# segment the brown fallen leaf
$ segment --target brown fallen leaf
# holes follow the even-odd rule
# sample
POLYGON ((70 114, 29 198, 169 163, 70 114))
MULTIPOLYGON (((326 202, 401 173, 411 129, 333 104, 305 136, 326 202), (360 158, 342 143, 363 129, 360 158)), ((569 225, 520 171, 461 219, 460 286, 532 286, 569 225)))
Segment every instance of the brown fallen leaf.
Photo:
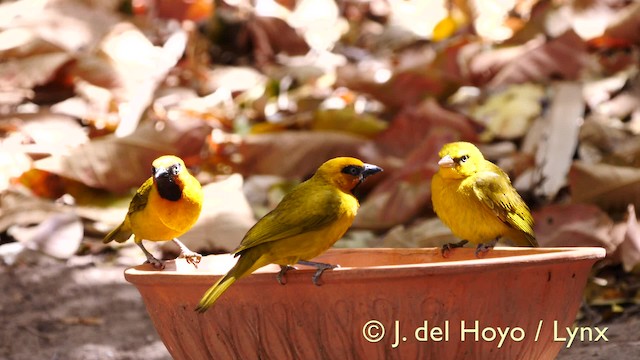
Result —
POLYGON ((72 56, 67 53, 61 52, 51 52, 53 53, 37 54, 24 58, 16 59, 9 59, 0 63, 0 88, 31 89, 39 85, 44 85, 55 76, 57 71, 67 63, 72 60, 72 56))
POLYGON ((129 23, 120 23, 112 28, 111 32, 104 38, 100 46, 100 50, 107 58, 117 77, 118 88, 112 90, 114 98, 118 105, 120 120, 116 133, 119 137, 129 135, 136 129, 143 113, 152 102, 154 94, 169 72, 177 63, 184 53, 188 37, 185 31, 181 29, 175 30, 167 39, 162 47, 154 46, 148 38, 137 28, 129 23))
POLYGON ((194 156, 198 157, 205 143, 206 137, 212 129, 202 121, 191 120, 187 121, 155 123, 151 121, 144 122, 133 134, 120 138, 113 136, 108 136, 94 140, 73 149, 66 155, 57 155, 36 161, 34 165, 36 169, 47 171, 77 181, 94 188, 105 189, 118 193, 123 193, 139 185, 150 176, 149 167, 151 163, 156 157, 166 154, 174 154, 184 159, 194 156))
POLYGON ((35 155, 35 157, 52 154, 63 154, 71 149, 89 141, 89 138, 86 131, 77 119, 64 115, 45 112, 28 114, 16 114, 12 116, 13 123, 16 125, 16 130, 25 138, 19 146, 12 147, 14 151, 35 155))
POLYGON ((248 135, 231 146, 237 150, 229 150, 225 144, 216 144, 224 162, 232 166, 235 171, 245 175, 262 174, 277 175, 289 178, 302 178, 310 175, 324 162, 334 157, 341 156, 349 156, 360 157, 360 151, 370 141, 365 138, 340 132, 320 131, 281 131, 283 132, 248 135))
POLYGON ((573 31, 569 30, 563 34, 548 41, 542 36, 534 38, 523 45, 498 49, 479 53, 468 59, 468 70, 474 83, 478 85, 486 85, 494 88, 509 84, 528 82, 544 82, 552 79, 577 80, 582 68, 587 64, 587 55, 585 42, 573 31))
POLYGON ((447 128, 458 133, 457 139, 462 139, 468 141, 473 141, 477 140, 477 136, 473 123, 465 116, 457 112, 446 109, 433 99, 430 98, 417 105, 405 107, 391 122, 388 128, 375 139, 375 145, 384 156, 392 156, 403 158, 411 153, 424 142, 425 138, 429 136, 430 132, 438 128, 447 128))
POLYGON ((605 212, 595 205, 576 203, 578 204, 561 204, 545 206, 538 210, 533 212, 535 226, 534 231, 540 246, 545 247, 580 246, 591 246, 604 247, 610 257, 614 253, 620 244, 618 238, 612 235, 614 222, 605 212))
MULTIPOLYGON (((19 29, 29 32, 35 36, 29 38, 33 41, 41 39, 63 50, 68 53, 73 54, 93 48, 102 38, 120 19, 118 15, 108 9, 108 2, 98 2, 91 4, 87 2, 72 0, 67 1, 27 2, 14 2, 1 4, 0 23, 5 30, 4 24, 11 24, 10 29, 19 29)), ((37 52, 41 49, 30 43, 22 44, 22 52, 26 49, 37 52)))
POLYGON ((624 239, 619 248, 619 254, 625 271, 630 272, 640 264, 640 226, 638 225, 637 216, 635 211, 635 207, 633 204, 629 204, 627 208, 627 212, 626 229, 624 239))
POLYGON ((454 93, 465 81, 464 76, 460 68, 458 58, 459 54, 467 43, 467 39, 462 39, 450 45, 442 51, 436 51, 432 46, 423 44, 398 52, 393 59, 393 63, 373 69, 356 64, 348 64, 337 69, 337 85, 342 86, 372 95, 372 97, 393 109, 397 109, 417 104, 429 98, 444 99, 454 93))
POLYGON ((619 13, 617 19, 612 22, 607 28, 604 33, 605 36, 617 39, 623 39, 635 44, 640 43, 640 36, 638 29, 640 26, 640 3, 636 2, 633 2, 619 13))
POLYGON ((595 164, 591 164, 580 161, 574 161, 569 172, 569 184, 573 202, 578 203, 582 202, 595 204, 608 211, 624 211, 629 203, 640 206, 640 169, 636 168, 610 165, 601 163, 595 164))
POLYGON ((59 259, 68 259, 76 253, 84 236, 84 230, 80 217, 69 207, 43 200, 12 190, 4 193, 1 199, 0 218, 0 232, 5 232, 28 248, 59 259))
POLYGON ((436 217, 430 219, 419 221, 414 224, 408 225, 397 225, 389 230, 383 239, 383 246, 392 248, 405 247, 414 247, 418 248, 427 247, 440 247, 446 244, 460 241, 452 234, 450 229, 445 225, 436 217))

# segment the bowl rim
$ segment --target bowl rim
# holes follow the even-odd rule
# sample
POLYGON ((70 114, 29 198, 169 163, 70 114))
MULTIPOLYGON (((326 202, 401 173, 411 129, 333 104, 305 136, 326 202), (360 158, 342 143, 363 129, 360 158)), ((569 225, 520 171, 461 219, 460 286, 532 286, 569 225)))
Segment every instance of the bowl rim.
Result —
MULTIPOLYGON (((499 247, 491 250, 497 257, 463 259, 433 262, 367 266, 339 267, 323 274, 323 282, 346 280, 362 280, 422 275, 426 276, 442 274, 467 273, 477 274, 482 272, 527 267, 537 267, 570 262, 584 262, 590 268, 593 263, 605 257, 606 249, 599 247, 561 247, 539 248, 511 247, 499 247)), ((157 271, 148 263, 127 268, 124 272, 126 280, 134 284, 143 284, 177 280, 181 283, 210 283, 226 273, 194 268, 183 259, 168 260, 165 270, 157 271)), ((407 256, 420 254, 429 255, 440 254, 441 248, 333 248, 313 260, 320 261, 334 255, 342 256, 356 254, 360 256, 379 255, 388 252, 400 253, 407 256)), ((252 279, 253 283, 265 281, 274 283, 274 277, 280 267, 272 264, 259 269, 246 279, 252 279)), ((301 265, 297 271, 287 272, 288 282, 300 276, 309 276, 315 269, 301 265)), ((224 257, 228 263, 232 254, 206 255, 202 260, 211 261, 224 257)), ((455 249, 456 252, 475 252, 472 248, 455 249)))

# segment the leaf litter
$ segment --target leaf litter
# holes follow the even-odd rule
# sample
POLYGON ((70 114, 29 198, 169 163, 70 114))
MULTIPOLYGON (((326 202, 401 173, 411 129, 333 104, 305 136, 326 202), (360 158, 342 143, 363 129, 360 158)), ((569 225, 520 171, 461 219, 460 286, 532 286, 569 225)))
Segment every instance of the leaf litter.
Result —
MULTIPOLYGON (((0 3, 0 198, 0 260, 16 268, 49 258, 71 267, 84 261, 99 267, 104 262, 136 264, 140 257, 127 258, 129 243, 113 251, 98 241, 123 216, 132 193, 148 176, 149 162, 163 153, 179 154, 204 185, 208 200, 202 217, 183 241, 205 254, 230 251, 259 216, 275 205, 267 192, 278 187, 278 194, 311 175, 316 166, 332 156, 350 155, 384 167, 385 173, 357 190, 362 204, 352 232, 336 246, 430 247, 450 241, 451 235, 433 213, 430 201, 430 178, 437 169, 437 151, 446 142, 461 140, 477 142, 490 160, 502 165, 534 212, 539 243, 546 246, 602 246, 608 257, 595 269, 587 290, 581 319, 613 321, 638 312, 640 250, 636 210, 639 205, 640 133, 638 3, 622 1, 518 1, 494 7, 479 6, 477 1, 455 1, 430 5, 421 1, 253 2, 131 2, 128 10, 114 1, 101 3, 76 0, 22 1, 0 3)), ((92 314, 63 314, 55 326, 103 326, 103 317, 92 314)), ((168 245, 156 248, 170 258, 175 250, 168 245)))

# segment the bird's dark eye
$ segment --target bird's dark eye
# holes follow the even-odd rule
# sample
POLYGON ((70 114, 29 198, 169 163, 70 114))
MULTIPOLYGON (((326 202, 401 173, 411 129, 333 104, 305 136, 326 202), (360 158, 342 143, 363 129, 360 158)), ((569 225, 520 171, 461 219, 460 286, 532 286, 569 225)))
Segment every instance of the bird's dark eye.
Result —
POLYGON ((152 168, 152 172, 151 173, 155 175, 156 171, 156 169, 153 165, 152 168))
POLYGON ((171 167, 171 171, 173 175, 178 175, 181 170, 181 166, 180 164, 176 164, 171 167))
POLYGON ((362 170, 362 168, 358 166, 353 165, 349 165, 349 166, 344 167, 341 172, 347 174, 354 176, 358 176, 361 174, 362 170))
POLYGON ((469 156, 467 155, 462 155, 464 156, 460 157, 460 162, 466 162, 469 158, 469 156))

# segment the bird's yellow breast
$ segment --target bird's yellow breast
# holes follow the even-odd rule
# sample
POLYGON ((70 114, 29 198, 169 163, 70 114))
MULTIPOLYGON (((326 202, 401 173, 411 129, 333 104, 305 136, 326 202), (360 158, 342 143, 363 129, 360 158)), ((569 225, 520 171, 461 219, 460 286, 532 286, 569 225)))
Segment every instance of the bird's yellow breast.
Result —
POLYGON ((131 225, 133 233, 139 238, 154 241, 166 241, 180 236, 190 229, 194 225, 198 218, 202 207, 203 196, 201 186, 197 180, 189 175, 183 179, 184 183, 182 197, 176 201, 172 201, 164 199, 160 196, 155 186, 150 190, 147 204, 144 209, 131 214, 131 225))
POLYGON ((484 243, 505 235, 511 231, 510 227, 504 223, 475 196, 473 189, 473 176, 462 179, 451 179, 443 178, 439 172, 432 177, 432 201, 434 210, 445 225, 449 227, 456 237, 475 243, 484 243))
POLYGON ((299 260, 310 260, 323 253, 331 247, 338 240, 342 237, 351 226, 359 208, 359 204, 356 198, 350 194, 344 193, 340 191, 336 191, 340 205, 335 211, 337 211, 336 218, 332 223, 326 226, 278 241, 265 244, 265 262, 286 265, 296 264, 299 260))

